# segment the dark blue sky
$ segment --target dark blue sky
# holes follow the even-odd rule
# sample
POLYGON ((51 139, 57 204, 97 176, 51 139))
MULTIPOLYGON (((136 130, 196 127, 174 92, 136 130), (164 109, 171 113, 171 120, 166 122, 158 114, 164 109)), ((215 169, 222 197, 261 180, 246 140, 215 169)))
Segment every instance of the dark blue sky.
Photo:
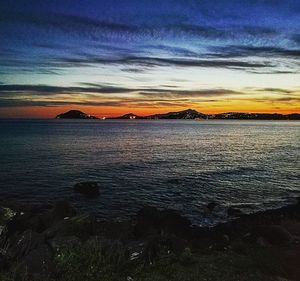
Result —
POLYGON ((256 102, 261 102, 280 109, 283 101, 294 107, 294 111, 299 111, 300 1, 292 0, 195 1, 190 0, 114 1, 45 0, 37 1, 30 0, 7 1, 3 0, 0 7, 0 108, 22 106, 57 106, 70 104, 117 107, 127 106, 149 108, 183 106, 205 102, 218 110, 225 98, 235 101, 241 100, 241 95, 256 102), (287 96, 282 94, 285 90, 292 93, 287 96), (272 90, 263 92, 262 88, 272 90))

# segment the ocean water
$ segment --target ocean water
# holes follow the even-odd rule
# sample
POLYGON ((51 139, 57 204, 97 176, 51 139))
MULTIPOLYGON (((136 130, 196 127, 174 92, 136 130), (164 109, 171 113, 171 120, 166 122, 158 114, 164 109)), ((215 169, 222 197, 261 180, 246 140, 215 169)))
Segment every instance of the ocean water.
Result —
POLYGON ((226 218, 224 211, 227 206, 235 206, 247 213, 280 206, 287 204, 300 194, 300 121, 252 121, 214 120, 202 121, 184 120, 104 120, 0 120, 0 199, 32 204, 52 202, 59 199, 68 198, 83 212, 91 212, 102 218, 124 219, 134 214, 141 206, 150 205, 162 208, 173 208, 187 216, 196 224, 210 224, 226 218), (83 181, 98 181, 100 188, 100 197, 88 200, 79 194, 73 194, 73 184, 83 181), (207 212, 204 205, 213 201, 221 204, 214 213, 207 212))

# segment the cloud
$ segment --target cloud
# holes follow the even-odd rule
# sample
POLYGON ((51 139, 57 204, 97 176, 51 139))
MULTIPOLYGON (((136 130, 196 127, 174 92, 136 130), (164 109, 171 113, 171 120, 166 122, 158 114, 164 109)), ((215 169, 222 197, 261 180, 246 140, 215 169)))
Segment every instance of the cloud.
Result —
POLYGON ((103 86, 95 84, 87 83, 83 83, 92 86, 90 87, 63 87, 59 86, 39 85, 25 85, 19 84, 13 85, 8 85, 4 84, 0 85, 0 93, 3 92, 7 93, 12 92, 17 92, 30 93, 33 95, 43 95, 62 94, 69 93, 67 94, 76 93, 104 93, 102 94, 127 93, 134 91, 128 88, 118 87, 103 86))
POLYGON ((213 46, 209 49, 213 52, 208 56, 215 57, 231 58, 242 57, 275 57, 293 58, 296 59, 300 58, 300 49, 290 49, 271 46, 261 46, 263 47, 255 46, 240 46, 228 45, 230 46, 219 47, 213 46))
POLYGON ((287 93, 292 93, 293 91, 285 89, 277 88, 261 88, 263 89, 258 89, 258 91, 265 92, 273 92, 280 93, 284 93, 289 94, 287 93))
POLYGON ((300 34, 294 34, 291 38, 296 44, 300 45, 300 34))
POLYGON ((86 85, 86 87, 63 87, 44 85, 12 85, 0 84, 0 107, 27 106, 57 106, 69 104, 78 105, 109 106, 125 106, 129 107, 140 106, 146 106, 150 107, 151 103, 155 107, 165 105, 175 105, 188 104, 194 101, 195 98, 202 98, 241 95, 242 93, 226 89, 186 90, 182 90, 166 88, 126 88, 95 84, 91 83, 79 83, 82 85, 86 85), (125 92, 127 95, 123 95, 125 92))
POLYGON ((40 14, 36 13, 35 14, 20 12, 8 12, 6 13, 2 13, 0 19, 0 23, 10 23, 29 24, 43 28, 55 28, 60 30, 64 32, 75 32, 84 35, 92 34, 102 30, 118 32, 136 32, 136 26, 126 24, 106 21, 85 17, 74 15, 69 15, 57 13, 40 14))
POLYGON ((151 98, 156 98, 160 97, 169 98, 189 98, 210 97, 229 96, 236 95, 241 95, 244 93, 226 89, 214 89, 192 90, 172 90, 174 89, 166 90, 159 92, 162 90, 157 89, 156 92, 141 92, 138 94, 151 98))
POLYGON ((244 101, 271 103, 298 103, 300 99, 298 90, 289 90, 278 88, 246 88, 236 91, 229 89, 217 88, 213 89, 183 90, 176 88, 163 87, 159 88, 146 88, 148 87, 135 88, 117 87, 83 82, 81 87, 60 87, 44 85, 13 85, 0 84, 0 107, 16 107, 45 106, 43 107, 68 105, 73 106, 78 105, 108 107, 129 107, 133 108, 142 107, 152 108, 167 107, 188 107, 203 103, 213 103, 225 101, 233 101, 246 102, 244 101), (249 99, 249 94, 254 92, 266 92, 275 93, 277 95, 265 97, 261 95, 249 99))
POLYGON ((85 57, 78 58, 72 57, 74 58, 67 57, 58 59, 57 63, 67 67, 83 66, 104 64, 119 65, 132 65, 144 67, 170 66, 183 67, 193 67, 212 68, 210 67, 219 68, 230 68, 234 69, 253 68, 262 68, 275 66, 270 62, 250 62, 238 60, 205 59, 200 59, 190 58, 190 59, 155 57, 130 56, 118 58, 103 58, 95 56, 88 55, 85 57))

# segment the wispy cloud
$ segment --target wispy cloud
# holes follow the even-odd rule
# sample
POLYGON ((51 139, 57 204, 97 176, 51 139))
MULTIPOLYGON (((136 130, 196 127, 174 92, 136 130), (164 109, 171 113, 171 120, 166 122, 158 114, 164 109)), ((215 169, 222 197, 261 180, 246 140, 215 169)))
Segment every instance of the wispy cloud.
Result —
MULTIPOLYGON (((0 107, 35 106, 46 106, 79 105, 110 107, 144 107, 155 108, 165 106, 173 106, 182 107, 197 103, 212 103, 224 101, 224 99, 237 100, 244 101, 249 99, 250 92, 267 92, 276 93, 276 95, 268 99, 270 101, 280 103, 295 102, 299 102, 299 92, 288 90, 272 88, 244 89, 237 91, 229 89, 218 88, 212 89, 188 90, 181 90, 174 88, 163 87, 161 88, 126 88, 109 86, 83 82, 82 85, 86 85, 86 87, 59 87, 44 85, 10 85, 0 84, 0 107)), ((259 95, 251 99, 252 101, 261 102, 267 99, 259 95)))

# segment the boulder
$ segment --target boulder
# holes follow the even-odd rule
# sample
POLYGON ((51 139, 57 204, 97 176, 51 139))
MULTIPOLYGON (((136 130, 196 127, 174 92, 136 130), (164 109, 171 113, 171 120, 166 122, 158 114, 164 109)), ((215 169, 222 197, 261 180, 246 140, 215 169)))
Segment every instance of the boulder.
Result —
POLYGON ((82 194, 86 196, 87 197, 94 197, 99 195, 99 187, 97 183, 98 182, 81 182, 83 183, 78 183, 74 185, 74 191, 82 194))
POLYGON ((14 219, 12 219, 6 223, 7 235, 7 236, 11 237, 13 235, 17 233, 24 232, 27 228, 28 230, 28 221, 32 218, 32 214, 29 212, 25 212, 27 213, 19 213, 12 218, 14 219))
POLYGON ((167 233, 181 236, 185 236, 189 232, 191 223, 188 219, 180 215, 177 211, 167 209, 169 210, 165 210, 161 211, 160 221, 161 229, 167 233))
POLYGON ((54 224, 44 232, 45 235, 47 239, 51 239, 55 237, 70 236, 74 236, 84 240, 88 238, 90 236, 95 234, 96 230, 96 220, 93 216, 89 215, 81 215, 70 218, 66 218, 63 220, 59 221, 54 224))
POLYGON ((137 214, 137 220, 136 224, 134 228, 134 232, 137 237, 144 237, 151 236, 159 234, 160 230, 159 226, 160 222, 160 211, 154 207, 146 206, 139 210, 137 214))
POLYGON ((223 250, 227 248, 229 246, 230 242, 230 237, 226 234, 224 234, 220 233, 214 237, 213 246, 212 244, 212 249, 217 250, 223 250))
POLYGON ((253 230, 253 235, 258 238, 262 238, 272 245, 284 245, 290 243, 293 239, 292 235, 284 228, 282 226, 278 225, 270 225, 266 226, 256 226, 253 230))
POLYGON ((207 208, 210 212, 214 211, 214 210, 218 205, 219 204, 215 202, 211 202, 209 203, 208 203, 206 207, 207 207, 207 208))
POLYGON ((76 215, 76 211, 72 206, 67 200, 64 200, 56 202, 52 210, 51 211, 51 216, 53 221, 56 221, 61 220, 67 217, 72 217, 76 215))
POLYGON ((171 210, 169 209, 161 211, 153 207, 143 207, 137 214, 137 222, 135 228, 135 233, 137 237, 143 237, 156 235, 161 234, 173 234, 181 236, 184 236, 188 234, 190 227, 190 221, 186 218, 177 213, 175 210, 171 210))
POLYGON ((228 216, 233 217, 238 217, 244 215, 244 214, 240 209, 232 207, 229 207, 227 211, 228 216))
POLYGON ((6 259, 4 255, 0 253, 0 272, 5 271, 8 269, 8 264, 6 259))
POLYGON ((35 232, 31 230, 27 230, 23 232, 23 233, 16 237, 16 239, 10 241, 10 244, 8 249, 7 254, 9 258, 15 260, 19 260, 21 259, 33 250, 37 248, 45 242, 45 239, 43 235, 35 232))
POLYGON ((140 259, 144 251, 145 245, 145 241, 141 240, 136 240, 138 241, 132 241, 126 244, 126 250, 128 254, 130 260, 135 260, 140 259))

